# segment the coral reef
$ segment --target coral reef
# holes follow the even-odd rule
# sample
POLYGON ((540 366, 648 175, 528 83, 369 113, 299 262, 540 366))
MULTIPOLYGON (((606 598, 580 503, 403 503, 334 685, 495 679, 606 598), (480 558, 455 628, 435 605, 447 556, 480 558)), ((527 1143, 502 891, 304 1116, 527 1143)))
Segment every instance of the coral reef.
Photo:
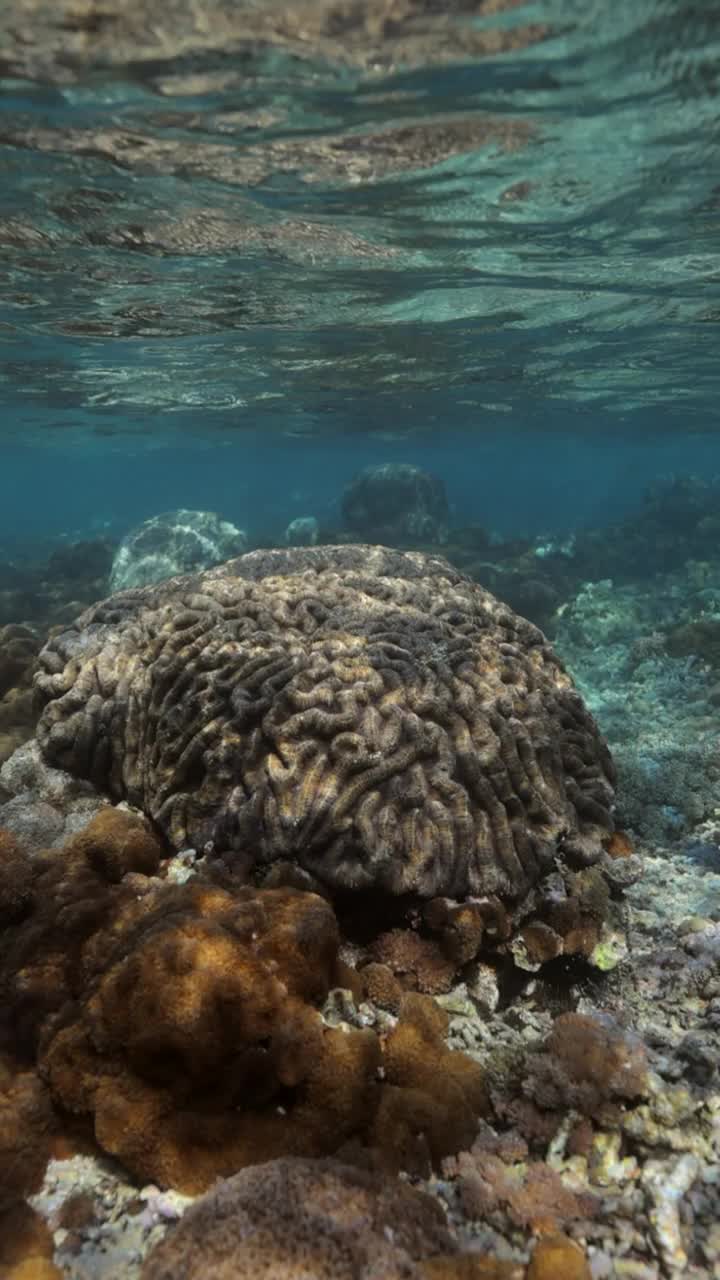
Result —
POLYGON ((110 577, 111 590, 116 591, 160 581, 181 574, 204 569, 241 554, 247 547, 247 537, 245 533, 212 512, 178 509, 152 517, 128 533, 120 544, 113 559, 110 577))
POLYGON ((693 624, 720 593, 720 579, 695 581, 687 570, 629 586, 609 579, 585 584, 560 612, 554 644, 574 674, 585 699, 607 734, 617 769, 617 820, 647 841, 676 842, 701 821, 711 816, 720 801, 720 770, 715 749, 715 718, 712 714, 713 687, 717 678, 701 649, 708 627, 693 624))
POLYGON ((157 877, 163 851, 139 817, 108 807, 71 841, 62 854, 23 856, 14 841, 6 839, 0 866, 0 894, 8 921, 0 970, 0 1046, 37 1063, 54 1099, 67 1113, 92 1116, 97 1142, 140 1177, 194 1193, 244 1165, 283 1154, 326 1154, 352 1138, 370 1143, 383 1163, 427 1171, 445 1155, 471 1141, 486 1097, 478 1065, 444 1047, 447 1016, 420 995, 402 998, 397 1023, 381 1041, 372 1030, 326 1026, 318 1009, 333 984, 346 978, 338 959, 340 937, 332 908, 322 897, 294 889, 223 888, 196 875, 180 885, 157 877))
MULTIPOLYGON (((259 890, 206 879, 214 864, 201 858, 185 884, 159 879, 167 864, 139 817, 109 809, 64 852, 26 858, 35 886, 31 902, 25 891, 6 928, 0 1001, 8 1042, 34 1054, 55 1098, 92 1115, 97 1132, 149 1186, 136 1193, 106 1167, 76 1156, 67 1175, 55 1160, 32 1203, 57 1232, 58 1254, 71 1280, 88 1280, 115 1265, 136 1280, 142 1258, 186 1204, 155 1185, 169 1176, 198 1191, 229 1170, 243 1143, 252 1139, 255 1157, 298 1155, 339 1146, 339 1159, 364 1168, 375 1186, 400 1166, 447 1209, 451 1245, 416 1263, 418 1279, 522 1280, 547 1275, 611 1275, 613 1262, 629 1258, 631 1276, 660 1257, 668 1273, 715 1258, 718 1066, 712 1042, 720 988, 719 926, 688 921, 681 943, 632 953, 603 993, 615 1013, 599 1012, 563 983, 562 998, 579 1006, 551 1020, 541 1001, 544 979, 480 1016, 461 987, 437 999, 402 993, 388 967, 372 962, 363 969, 364 1002, 353 1004, 351 974, 336 960, 337 932, 328 902, 291 888, 259 890), (259 1048, 262 1067, 248 1074, 248 1041, 266 985, 261 966, 268 966, 283 1018, 295 1004, 297 1021, 275 1035, 271 1018, 259 1048), (339 981, 347 989, 333 992, 340 1019, 316 1011, 329 984, 339 981), (293 1031, 318 1037, 310 1075, 293 1031), (319 964, 313 955, 326 921, 335 941, 319 964), (372 980, 395 1008, 391 1015, 373 1009, 372 980), (272 1056, 295 1073, 278 1085, 270 1080, 272 1056), (256 960, 250 993, 241 985, 251 954, 256 960), (234 1029, 232 1054, 221 1050, 227 1031, 234 1029), (240 1108, 234 1089, 239 1077, 245 1094, 240 1108)), ((41 1086, 27 1068, 14 1066, 9 1078, 41 1086)), ((617 835, 611 843, 618 861, 628 855, 627 842, 617 835)), ((168 1230, 167 1249, 182 1241, 182 1225, 168 1230)), ((299 1265, 290 1232, 287 1267, 299 1265)), ((36 1170, 47 1154, 41 1127, 36 1170)), ((7 842, 16 876, 19 850, 7 842)))
POLYGON ((607 749, 569 678, 538 630, 437 558, 376 548, 348 547, 256 552, 200 575, 110 597, 43 648, 36 685, 45 706, 37 731, 44 758, 145 811, 176 846, 212 847, 215 857, 250 860, 259 879, 272 864, 295 864, 331 893, 479 897, 491 916, 526 902, 529 894, 547 911, 557 898, 568 899, 567 920, 573 917, 576 871, 593 863, 599 879, 613 866, 602 845, 612 833, 613 766, 607 749))
POLYGON ((54 769, 42 758, 36 741, 32 739, 16 750, 0 768, 0 826, 12 832, 29 847, 59 847, 76 832, 82 829, 108 803, 90 784, 61 770, 54 769))
POLYGON ((181 1221, 151 1253, 142 1271, 142 1280, 192 1280, 202 1274, 246 1280, 298 1280, 311 1276, 319 1280, 369 1280, 380 1275, 388 1280, 420 1280, 424 1272, 414 1264, 429 1256, 457 1252, 440 1207, 430 1197, 399 1181, 331 1160, 295 1159, 280 1159, 242 1171, 217 1186, 188 1209, 181 1221))
POLYGON ((91 603, 106 594, 113 551, 111 544, 105 539, 88 539, 73 543, 65 542, 52 546, 45 558, 0 563, 0 624, 16 625, 22 623, 25 630, 30 624, 43 634, 54 624, 68 622, 91 603))
POLYGON ((345 527, 369 542, 386 542, 400 545, 405 541, 441 544, 447 540, 449 512, 444 484, 436 477, 410 464, 387 464, 365 468, 355 476, 342 495, 341 510, 345 527))

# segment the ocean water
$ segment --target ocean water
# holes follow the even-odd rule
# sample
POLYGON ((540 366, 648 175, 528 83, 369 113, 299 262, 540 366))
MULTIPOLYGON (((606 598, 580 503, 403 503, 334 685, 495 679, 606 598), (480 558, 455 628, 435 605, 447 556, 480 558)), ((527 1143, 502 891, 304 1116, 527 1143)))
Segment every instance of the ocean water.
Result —
MULTIPOLYGON (((142 0, 6 0, 0 7, 0 767, 0 823, 40 839, 18 760, 38 724, 32 688, 41 647, 112 590, 216 564, 243 549, 368 542, 439 554, 542 629, 569 670, 611 749, 618 771, 616 824, 645 860, 644 887, 628 889, 637 964, 623 984, 599 991, 587 976, 552 1006, 608 1010, 663 1057, 667 1080, 696 1090, 685 1149, 681 1106, 660 1116, 656 1169, 649 1139, 626 1134, 607 1180, 626 1209, 604 1204, 597 1233, 560 1222, 589 1252, 594 1280, 718 1280, 720 969, 702 986, 663 986, 658 948, 674 956, 686 937, 709 939, 683 955, 689 967, 720 950, 720 557, 720 0, 166 0, 159 10, 142 0), (360 519, 348 514, 363 482, 377 495, 360 519), (145 524, 169 513, 166 529, 143 544, 145 524), (695 1162, 686 1185, 674 1162, 679 1151, 695 1162), (691 1205, 677 1218, 677 1199, 700 1184, 691 1205), (658 1186, 681 1187, 669 1208, 658 1186)), ((141 1247, 118 1209, 105 1273, 91 1250, 61 1256, 64 1277, 137 1276, 141 1247)), ((526 1261, 526 1237, 496 1220, 481 1238, 487 1252, 526 1261)), ((79 1164, 44 1187, 42 1213, 52 1225, 63 1176, 97 1193, 97 1172, 79 1164)), ((516 1018, 524 1036, 547 1031, 549 1013, 533 987, 516 1018)), ((489 1037, 468 1018, 451 1042, 483 1059, 489 1037)), ((554 1165, 576 1187, 586 1175, 554 1165)))
POLYGON ((399 460, 433 468, 445 481, 457 518, 523 534, 613 519, 636 503, 659 474, 713 471, 717 401, 718 235, 717 3, 673 0, 504 2, 239 4, 208 0, 197 8, 179 2, 155 25, 137 4, 98 16, 93 5, 7 5, 0 16, 0 231, 2 378, 0 539, 15 546, 46 535, 79 537, 106 521, 115 533, 168 507, 209 508, 263 536, 299 513, 329 517, 348 479, 361 465, 399 460))

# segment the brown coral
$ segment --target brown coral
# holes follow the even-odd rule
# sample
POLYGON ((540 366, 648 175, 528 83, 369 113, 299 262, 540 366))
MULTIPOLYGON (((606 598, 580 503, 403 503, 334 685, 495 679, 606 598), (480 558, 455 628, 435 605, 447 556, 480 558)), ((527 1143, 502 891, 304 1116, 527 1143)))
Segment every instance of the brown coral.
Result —
POLYGON ((448 1016, 430 998, 419 995, 407 995, 401 1004, 399 1022, 385 1038, 382 1062, 385 1080, 374 1122, 370 1130, 370 1144, 381 1152, 385 1165, 422 1175, 428 1173, 442 1158, 471 1144, 477 1131, 478 1117, 488 1106, 484 1075, 477 1063, 468 1056, 447 1049, 442 1040, 448 1028, 448 1016))
POLYGON ((382 1042, 372 1031, 325 1026, 317 1007, 340 980, 347 988, 349 972, 338 960, 339 933, 332 907, 323 897, 292 888, 221 887, 198 876, 181 885, 154 876, 162 851, 139 817, 106 809, 62 851, 31 859, 32 893, 23 915, 7 928, 0 966, 0 1031, 3 1043, 37 1062, 54 1100, 68 1113, 91 1117, 99 1144, 142 1178, 196 1192, 246 1164, 286 1154, 327 1154, 349 1140, 374 1143, 387 1163, 402 1163, 402 1154, 423 1167, 472 1140, 483 1093, 476 1064, 444 1048, 446 1017, 430 1000, 415 996, 402 1003, 397 1027, 382 1042))
POLYGON ((28 909, 32 896, 33 877, 31 859, 12 834, 4 829, 0 828, 0 927, 13 922, 28 909))
POLYGON ((645 1095, 648 1089, 648 1068, 646 1052, 643 1042, 636 1036, 620 1027, 610 1015, 600 1013, 588 1014, 567 1013, 556 1018, 546 1044, 547 1051, 561 1066, 568 1079, 579 1086, 586 1085, 601 1097, 616 1097, 631 1101, 645 1095))
MULTIPOLYGON (((445 898, 435 898, 426 904, 423 915, 425 923, 438 934, 445 954, 453 963, 455 967, 461 967, 477 956, 485 933, 493 939, 496 920, 490 904, 476 901, 459 904, 445 898)), ((499 902, 498 907, 503 915, 499 902)))
POLYGON ((556 1018, 542 1053, 529 1056, 524 1087, 532 1101, 547 1112, 566 1112, 571 1108, 600 1123, 612 1124, 617 1120, 618 1104, 635 1101, 647 1094, 649 1087, 647 1055, 642 1041, 632 1033, 623 1029, 610 1015, 597 1012, 590 1014, 567 1013, 556 1018))
POLYGON ((579 1244, 561 1233, 540 1238, 535 1248, 527 1272, 527 1280, 592 1280, 591 1268, 584 1251, 579 1244))
POLYGON ((457 1174, 461 1205, 468 1217, 486 1220, 498 1210, 506 1213, 515 1225, 536 1233, 557 1231, 592 1215, 597 1206, 592 1196, 577 1193, 565 1185, 557 1172, 542 1161, 507 1162, 480 1142, 470 1150, 445 1162, 446 1173, 457 1174))
POLYGON ((62 1274, 52 1261, 54 1246, 53 1237, 45 1221, 26 1204, 20 1204, 0 1215, 0 1274, 4 1280, 63 1280, 62 1274))
POLYGON ((101 812, 82 832, 72 838, 61 853, 54 851, 29 857, 5 834, 0 851, 0 899, 7 924, 11 915, 17 921, 16 928, 7 927, 0 964, 0 1047, 29 1060, 35 1057, 41 1030, 47 1019, 82 991, 88 974, 84 966, 84 949, 92 938, 109 925, 122 897, 135 899, 148 882, 143 874, 134 889, 117 885, 122 874, 147 873, 159 865, 163 851, 142 818, 110 809, 101 812))
POLYGON ((41 1184, 49 1155, 53 1128, 53 1118, 47 1091, 33 1071, 18 1070, 8 1059, 0 1059, 0 1214, 16 1207, 27 1196, 36 1192, 41 1184))
POLYGON ((399 1181, 330 1160, 281 1159, 245 1170, 215 1187, 187 1210, 180 1222, 151 1253, 142 1270, 142 1280, 189 1280, 212 1274, 214 1280, 298 1280, 312 1276, 314 1280, 419 1280, 423 1273, 415 1264, 427 1256, 457 1252, 438 1203, 428 1196, 399 1181))
POLYGON ((362 992, 366 999, 371 1000, 381 1008, 397 1014, 400 1008, 404 994, 402 986, 388 966, 384 964, 371 962, 363 967, 360 973, 362 984, 362 992))
POLYGON ((26 626, 10 624, 0 627, 0 764, 32 735, 37 717, 32 684, 40 642, 34 632, 26 626))
POLYGON ((457 966, 447 959, 436 942, 422 937, 410 929, 397 928, 382 934, 372 943, 371 954, 376 963, 387 967, 405 988, 428 994, 437 994, 450 991, 457 966))
POLYGON ((540 632, 440 558, 368 547, 324 547, 253 553, 202 574, 118 595, 92 609, 43 649, 37 687, 45 705, 38 736, 47 759, 144 809, 175 843, 240 851, 262 870, 276 861, 294 861, 334 893, 367 890, 393 895, 502 897, 517 904, 556 867, 583 866, 605 856, 601 842, 610 834, 613 768, 596 726, 540 632))
POLYGON ((311 1002, 323 998, 330 985, 339 939, 332 909, 321 898, 292 890, 240 891, 235 894, 194 880, 184 886, 161 885, 119 903, 110 927, 96 934, 85 946, 83 961, 89 980, 81 996, 76 1017, 57 1028, 41 1054, 41 1066, 55 1096, 67 1110, 92 1114, 99 1143, 142 1177, 189 1190, 203 1189, 214 1178, 255 1160, 295 1149, 315 1153, 331 1149, 357 1128, 371 1093, 380 1050, 372 1033, 327 1031, 311 1002))

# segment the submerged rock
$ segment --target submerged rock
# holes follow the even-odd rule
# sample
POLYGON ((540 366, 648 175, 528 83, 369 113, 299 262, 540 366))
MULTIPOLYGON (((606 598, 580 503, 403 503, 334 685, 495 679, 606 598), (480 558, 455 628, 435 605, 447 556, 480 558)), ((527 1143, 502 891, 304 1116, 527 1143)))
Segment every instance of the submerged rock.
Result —
POLYGON ((296 517, 289 523, 285 531, 284 539, 287 546, 313 546, 317 544, 319 536, 319 525, 317 520, 314 516, 296 517))
POLYGON ((406 464, 387 464, 366 468, 357 474, 343 494, 341 505, 343 520, 349 530, 369 540, 395 543, 408 540, 439 544, 447 542, 449 513, 444 484, 440 479, 417 467, 406 464))
POLYGON ((212 512, 178 509, 151 518, 127 534, 118 548, 112 564, 110 583, 112 591, 141 586, 181 574, 204 569, 240 554, 247 548, 247 537, 245 533, 212 512))

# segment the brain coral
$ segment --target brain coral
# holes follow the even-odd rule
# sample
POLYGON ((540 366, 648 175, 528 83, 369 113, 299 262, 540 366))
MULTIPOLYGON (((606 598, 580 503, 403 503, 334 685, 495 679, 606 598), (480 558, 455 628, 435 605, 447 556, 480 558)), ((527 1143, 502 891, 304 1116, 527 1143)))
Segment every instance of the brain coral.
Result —
POLYGON ((150 518, 125 536, 116 553, 112 564, 110 584, 112 590, 136 587, 211 566, 243 552, 248 544, 246 534, 212 512, 179 509, 150 518))
POLYGON ((440 558, 371 547, 324 547, 255 552, 197 575, 115 595, 90 609, 42 650, 36 684, 44 705, 37 736, 46 759, 146 811, 174 844, 243 852, 260 871, 274 863, 293 861, 331 891, 379 890, 392 895, 496 895, 521 900, 551 868, 600 860, 610 832, 614 771, 606 746, 567 673, 537 629, 440 558))

